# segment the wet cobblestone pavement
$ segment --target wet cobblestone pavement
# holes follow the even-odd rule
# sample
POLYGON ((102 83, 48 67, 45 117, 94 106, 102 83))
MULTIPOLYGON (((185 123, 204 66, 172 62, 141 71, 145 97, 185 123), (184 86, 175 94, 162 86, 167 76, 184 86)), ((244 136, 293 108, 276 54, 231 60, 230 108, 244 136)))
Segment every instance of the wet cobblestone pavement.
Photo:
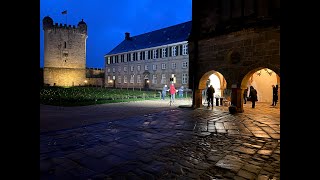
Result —
POLYGON ((245 112, 233 115, 228 112, 226 107, 201 108, 197 109, 172 107, 152 113, 133 115, 124 118, 90 124, 80 127, 54 131, 48 131, 40 133, 40 179, 146 179, 234 179, 238 180, 249 179, 267 180, 272 179, 280 179, 280 107, 270 107, 270 103, 257 103, 253 110, 250 103, 244 105, 245 112))

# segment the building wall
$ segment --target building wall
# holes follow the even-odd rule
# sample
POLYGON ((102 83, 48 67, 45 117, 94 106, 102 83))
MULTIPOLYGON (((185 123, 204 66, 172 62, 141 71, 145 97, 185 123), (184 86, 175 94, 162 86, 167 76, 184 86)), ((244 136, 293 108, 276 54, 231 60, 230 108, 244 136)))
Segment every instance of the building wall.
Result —
POLYGON ((236 83, 242 80, 243 76, 251 70, 257 67, 265 67, 274 71, 278 74, 280 74, 280 28, 272 28, 259 28, 239 31, 209 39, 200 40, 198 50, 198 63, 199 68, 197 72, 197 78, 199 78, 208 71, 215 70, 221 73, 225 78, 229 84, 230 88, 232 83, 236 83), (238 57, 234 57, 233 54, 238 54, 238 57))
POLYGON ((65 68, 52 68, 44 67, 44 83, 45 85, 56 86, 80 86, 85 85, 85 79, 86 81, 85 73, 85 69, 65 68))
MULTIPOLYGON (((127 88, 145 88, 145 81, 144 81, 146 74, 149 81, 149 89, 162 89, 165 84, 169 86, 171 74, 175 74, 176 80, 174 83, 176 87, 184 86, 184 88, 189 88, 188 81, 187 78, 186 84, 182 84, 182 74, 184 73, 188 74, 189 68, 189 55, 177 55, 179 56, 161 58, 144 60, 132 61, 126 62, 120 63, 122 62, 110 64, 106 63, 105 72, 105 87, 127 88), (166 74, 166 82, 161 83, 162 74, 166 74), (157 82, 155 83, 152 82, 153 78, 153 74, 157 76, 157 82), (141 83, 137 83, 137 75, 141 75, 141 83), (182 62, 187 62, 187 68, 182 68, 182 62), (134 83, 130 83, 130 79, 131 75, 134 75, 134 83), (110 81, 109 82, 108 75, 112 80, 114 75, 116 82, 110 81), (162 68, 162 63, 166 64, 166 68, 164 71, 162 68), (176 63, 176 68, 172 70, 172 63, 176 63), (127 77, 127 83, 124 83, 124 78, 125 74, 127 77), (153 65, 157 66, 157 70, 153 70, 153 65), (148 69, 149 70, 145 71, 145 65, 148 65, 148 69), (136 70, 138 65, 140 65, 140 71, 136 70), (134 70, 131 72, 131 66, 134 66, 134 70), (121 76, 121 83, 119 83, 119 76, 121 76), (127 67, 127 72, 124 71, 124 67, 127 67), (113 67, 116 70, 113 73, 113 67)), ((150 50, 162 48, 175 45, 186 44, 186 40, 185 42, 178 43, 162 46, 145 49, 136 51, 142 51, 142 52, 150 50)), ((132 52, 126 52, 127 54, 132 52)))

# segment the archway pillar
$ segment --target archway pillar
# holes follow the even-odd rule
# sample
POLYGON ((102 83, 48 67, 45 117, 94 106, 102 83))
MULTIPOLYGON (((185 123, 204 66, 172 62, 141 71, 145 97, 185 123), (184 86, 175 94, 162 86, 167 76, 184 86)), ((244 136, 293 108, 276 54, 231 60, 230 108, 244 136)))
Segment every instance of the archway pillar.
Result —
POLYGON ((231 101, 231 105, 235 106, 237 111, 237 112, 241 112, 241 114, 244 110, 243 109, 243 91, 237 84, 233 84, 232 87, 231 101))
POLYGON ((202 107, 202 91, 201 89, 197 89, 194 91, 193 100, 193 108, 198 108, 202 107))

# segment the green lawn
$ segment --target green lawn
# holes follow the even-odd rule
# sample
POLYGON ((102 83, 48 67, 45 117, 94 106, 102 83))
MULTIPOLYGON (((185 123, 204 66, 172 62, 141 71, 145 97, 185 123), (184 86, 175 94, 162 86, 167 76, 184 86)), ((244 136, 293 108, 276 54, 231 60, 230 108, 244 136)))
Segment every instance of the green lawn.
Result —
POLYGON ((40 104, 52 105, 61 106, 78 106, 98 104, 111 103, 120 102, 137 101, 155 99, 160 99, 160 95, 159 91, 152 90, 148 91, 144 91, 137 89, 134 90, 130 89, 129 90, 125 89, 115 89, 95 87, 72 87, 68 88, 58 87, 40 87, 40 104))

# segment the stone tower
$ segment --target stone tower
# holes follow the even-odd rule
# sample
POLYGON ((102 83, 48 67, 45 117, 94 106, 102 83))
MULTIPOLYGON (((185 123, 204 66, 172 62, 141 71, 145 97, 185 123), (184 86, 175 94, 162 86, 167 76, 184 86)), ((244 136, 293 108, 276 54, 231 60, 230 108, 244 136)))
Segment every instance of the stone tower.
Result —
POLYGON ((47 16, 43 18, 44 40, 44 68, 43 72, 44 78, 44 84, 52 86, 77 86, 85 84, 86 76, 86 49, 87 29, 87 25, 83 20, 79 22, 77 28, 74 24, 73 26, 65 24, 64 25, 56 23, 54 25, 52 18, 47 16))

